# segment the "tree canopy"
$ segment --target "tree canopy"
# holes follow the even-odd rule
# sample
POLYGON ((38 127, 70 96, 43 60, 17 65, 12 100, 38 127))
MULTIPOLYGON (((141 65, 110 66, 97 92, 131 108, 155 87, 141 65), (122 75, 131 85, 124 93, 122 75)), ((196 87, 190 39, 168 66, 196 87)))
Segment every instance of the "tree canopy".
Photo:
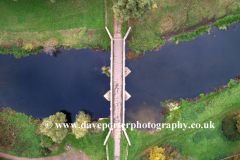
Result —
POLYGON ((88 132, 88 129, 85 125, 85 129, 84 126, 81 124, 84 124, 85 121, 86 124, 90 122, 91 118, 88 114, 84 114, 86 113, 82 111, 81 110, 77 116, 76 114, 76 121, 74 126, 77 126, 73 128, 72 129, 73 135, 74 133, 77 139, 78 139, 82 137, 88 132))
POLYGON ((154 0, 120 0, 113 6, 113 10, 116 18, 121 22, 127 21, 130 18, 136 18, 140 20, 144 17, 145 13, 146 13, 152 9, 153 7, 155 8, 156 6, 154 0))
POLYGON ((40 126, 40 132, 45 135, 53 139, 52 140, 52 141, 57 143, 61 143, 61 142, 65 137, 66 136, 68 131, 67 128, 63 127, 56 127, 55 125, 56 123, 61 124, 66 122, 66 116, 65 114, 61 112, 57 112, 55 115, 51 115, 50 117, 43 119, 43 121, 40 126))
POLYGON ((155 146, 152 150, 151 148, 149 160, 165 160, 166 157, 165 157, 164 153, 165 149, 164 148, 155 146))

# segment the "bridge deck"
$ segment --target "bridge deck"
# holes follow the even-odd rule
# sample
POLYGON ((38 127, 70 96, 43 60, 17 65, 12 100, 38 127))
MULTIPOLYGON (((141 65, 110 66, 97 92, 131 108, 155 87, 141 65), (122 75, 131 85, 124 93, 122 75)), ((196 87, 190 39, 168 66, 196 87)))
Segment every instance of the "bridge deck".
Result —
MULTIPOLYGON (((115 19, 114 20, 114 31, 113 50, 113 76, 113 85, 112 97, 113 103, 113 123, 116 124, 122 124, 122 114, 123 96, 122 98, 123 92, 123 68, 125 68, 125 66, 123 66, 123 40, 121 36, 121 23, 115 19)), ((120 142, 122 131, 121 127, 117 125, 113 130, 113 136, 115 141, 114 146, 114 159, 116 160, 120 159, 120 142)))

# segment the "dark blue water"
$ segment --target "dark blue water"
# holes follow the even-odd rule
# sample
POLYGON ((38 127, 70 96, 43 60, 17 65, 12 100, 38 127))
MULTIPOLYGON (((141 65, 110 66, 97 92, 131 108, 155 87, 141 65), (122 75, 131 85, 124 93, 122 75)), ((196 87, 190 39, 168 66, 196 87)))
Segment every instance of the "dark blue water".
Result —
MULTIPOLYGON (((230 25, 230 30, 226 31, 213 28, 210 34, 205 34, 196 38, 195 40, 187 42, 181 42, 175 47, 171 41, 167 43, 157 52, 147 51, 144 56, 134 61, 127 60, 126 65, 132 71, 126 78, 126 89, 132 96, 126 103, 126 119, 132 121, 136 120, 148 122, 161 121, 162 116, 159 112, 161 109, 160 102, 170 99, 189 98, 197 97, 200 93, 206 93, 211 91, 212 87, 217 87, 228 82, 232 78, 240 74, 240 33, 239 24, 230 25)), ((110 103, 104 99, 103 95, 110 89, 110 79, 101 73, 101 67, 110 65, 110 52, 97 52, 90 49, 70 50, 69 51, 61 49, 61 53, 57 57, 49 56, 42 52, 37 55, 31 55, 27 57, 16 59, 11 55, 0 55, 0 107, 9 107, 19 112, 23 112, 36 118, 43 118, 64 109, 72 113, 73 121, 78 111, 85 110, 92 112, 94 118, 108 117, 110 113, 110 103)))
POLYGON ((74 49, 69 51, 61 49, 61 53, 56 57, 51 56, 44 53, 43 52, 37 55, 31 55, 27 57, 16 59, 11 55, 4 56, 0 54, 0 107, 9 107, 17 111, 40 118, 46 117, 59 111, 64 109, 72 113, 73 119, 78 112, 78 111, 85 110, 92 112, 94 117, 105 117, 109 116, 109 102, 105 100, 103 96, 109 89, 110 79, 101 73, 101 67, 110 63, 110 54, 105 52, 97 52, 90 49, 76 50, 74 49))

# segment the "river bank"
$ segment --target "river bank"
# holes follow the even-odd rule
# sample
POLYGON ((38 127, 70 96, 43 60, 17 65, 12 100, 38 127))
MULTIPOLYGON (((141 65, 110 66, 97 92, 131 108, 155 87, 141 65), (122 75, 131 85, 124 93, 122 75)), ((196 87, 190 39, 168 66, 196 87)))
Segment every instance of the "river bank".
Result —
POLYGON ((210 25, 218 20, 223 18, 231 14, 235 15, 240 13, 239 6, 240 8, 240 3, 236 1, 227 0, 221 1, 218 0, 214 1, 209 1, 205 0, 198 2, 190 0, 178 1, 177 0, 167 1, 158 0, 156 1, 158 8, 152 10, 148 12, 142 21, 138 21, 134 19, 129 19, 128 25, 132 27, 132 31, 130 33, 128 37, 128 47, 134 49, 146 51, 147 50, 152 50, 163 44, 168 40, 177 35, 181 34, 185 34, 189 32, 192 32, 201 26, 210 25))
POLYGON ((234 141, 227 139, 223 133, 222 128, 222 121, 226 116, 237 113, 240 109, 239 95, 240 89, 239 79, 237 84, 231 83, 229 84, 228 88, 212 94, 211 96, 201 96, 201 99, 195 102, 189 103, 186 101, 177 109, 172 111, 166 115, 165 123, 174 123, 201 124, 201 126, 205 123, 210 123, 210 121, 214 124, 214 128, 210 129, 194 128, 187 128, 185 131, 181 128, 176 128, 173 130, 168 128, 163 128, 159 131, 152 134, 136 131, 132 131, 128 130, 128 134, 130 139, 132 140, 132 144, 129 148, 129 159, 136 159, 143 158, 148 155, 151 149, 156 146, 161 146, 167 143, 172 143, 178 148, 178 152, 180 153, 182 158, 210 159, 222 159, 240 152, 239 147, 239 140, 234 141), (145 139, 149 139, 147 143, 143 143, 147 140, 145 139))
MULTIPOLYGON (((240 79, 240 75, 238 75, 235 79, 231 79, 228 83, 227 85, 222 85, 218 87, 212 88, 212 91, 205 94, 202 93, 198 96, 194 98, 187 98, 183 99, 181 98, 178 100, 174 100, 170 99, 163 102, 161 102, 161 105, 165 107, 164 110, 159 113, 167 114, 171 111, 177 110, 180 107, 185 104, 188 103, 188 104, 200 101, 201 99, 205 99, 209 96, 211 96, 215 93, 221 92, 222 91, 226 89, 230 90, 229 89, 229 88, 234 86, 234 85, 239 83, 240 79)), ((168 118, 166 117, 165 117, 166 119, 168 118)), ((170 115, 165 115, 168 116, 170 115)))

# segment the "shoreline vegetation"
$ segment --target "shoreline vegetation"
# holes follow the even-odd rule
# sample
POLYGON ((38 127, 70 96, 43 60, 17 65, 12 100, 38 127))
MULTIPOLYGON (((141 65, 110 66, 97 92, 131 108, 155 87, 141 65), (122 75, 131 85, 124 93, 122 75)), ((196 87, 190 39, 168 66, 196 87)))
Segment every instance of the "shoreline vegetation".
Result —
POLYGON ((164 149, 168 149, 163 147, 167 144, 171 143, 173 147, 178 149, 177 153, 175 153, 175 158, 180 156, 183 159, 206 159, 217 160, 232 156, 232 160, 239 158, 239 152, 240 132, 238 133, 236 125, 237 126, 236 115, 240 113, 240 103, 239 99, 240 87, 240 75, 233 79, 230 80, 227 85, 222 85, 216 88, 212 88, 212 92, 205 94, 201 94, 198 97, 191 99, 170 100, 160 103, 167 108, 161 113, 164 113, 164 123, 176 123, 178 122, 191 124, 192 123, 198 124, 209 123, 211 120, 215 125, 215 129, 188 128, 184 131, 178 128, 173 131, 170 129, 162 129, 161 131, 153 133, 153 134, 141 132, 136 130, 127 132, 133 143, 129 150, 129 158, 136 160, 149 158, 149 155, 155 147, 161 147, 164 149), (149 140, 144 146, 145 139, 149 140))
MULTIPOLYGON (((0 17, 4 17, 0 22, 2 24, 0 27, 0 53, 4 54, 13 53, 16 58, 38 53, 42 50, 47 51, 53 51, 60 47, 67 49, 74 48, 78 49, 90 47, 94 50, 110 51, 110 40, 105 30, 105 24, 113 34, 113 12, 112 8, 113 4, 112 0, 98 1, 95 3, 82 2, 81 0, 74 0, 70 2, 65 1, 52 3, 48 0, 38 1, 24 1, 0 1, 0 9, 6 11, 0 13, 0 17), (60 12, 62 14, 56 14, 60 12)), ((133 27, 127 39, 127 45, 134 51, 158 50, 160 46, 164 45, 165 41, 173 40, 175 45, 180 41, 189 41, 202 34, 208 32, 211 27, 217 27, 221 29, 226 29, 229 24, 240 22, 240 2, 229 0, 215 0, 211 1, 205 0, 198 2, 190 0, 179 1, 175 0, 156 0, 156 6, 146 14, 141 21, 131 18, 126 22, 122 22, 122 32, 126 31, 128 27, 133 27)))
MULTIPOLYGON (((121 145, 122 149, 121 153, 126 154, 126 147, 128 147, 128 159, 148 158, 150 154, 154 153, 154 148, 159 147, 160 150, 170 150, 165 157, 172 157, 204 159, 212 159, 212 160, 225 158, 236 154, 240 152, 238 146, 239 146, 240 138, 232 138, 231 133, 240 137, 240 133, 235 133, 236 129, 236 120, 233 119, 237 113, 240 113, 240 104, 239 100, 240 86, 240 75, 234 79, 231 79, 227 85, 222 85, 217 88, 213 88, 211 93, 203 94, 193 99, 169 100, 162 103, 168 110, 164 115, 164 123, 175 123, 179 121, 182 123, 209 123, 211 120, 215 125, 215 129, 206 129, 202 130, 196 128, 184 130, 177 128, 173 131, 168 129, 163 129, 159 131, 151 132, 152 133, 134 129, 132 132, 130 128, 126 130, 131 141, 131 146, 127 146, 127 141, 123 135, 121 145), (223 123, 229 124, 222 130, 223 123), (230 140, 225 136, 230 135, 230 140), (211 137, 211 141, 207 140, 211 137), (144 141, 148 138, 148 142, 144 141), (197 151, 193 149, 197 147, 197 151), (231 127, 226 127, 230 124, 231 127)), ((6 143, 9 145, 0 145, 0 152, 4 152, 15 156, 26 157, 38 157, 53 156, 68 152, 65 146, 70 146, 77 151, 81 150, 89 157, 93 159, 104 159, 106 156, 105 146, 102 145, 108 132, 108 128, 104 131, 88 131, 86 135, 77 140, 70 127, 68 133, 61 143, 52 143, 47 147, 41 147, 43 140, 38 127, 44 122, 39 119, 35 119, 31 116, 27 116, 23 113, 19 113, 14 111, 9 108, 2 108, 0 111, 1 134, 0 139, 0 144, 6 143)), ((110 157, 112 157, 111 152, 114 144, 111 135, 108 146, 110 157)), ((99 119, 98 123, 110 123, 108 119, 99 119)), ((45 145, 48 143, 44 141, 45 145)))

